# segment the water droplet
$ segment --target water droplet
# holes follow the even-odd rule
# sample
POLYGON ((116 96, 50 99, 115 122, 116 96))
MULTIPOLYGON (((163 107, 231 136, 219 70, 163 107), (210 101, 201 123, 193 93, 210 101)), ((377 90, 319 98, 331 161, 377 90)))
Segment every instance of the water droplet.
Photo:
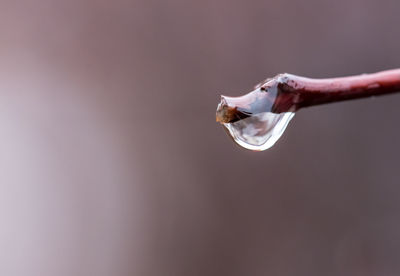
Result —
POLYGON ((217 121, 222 123, 229 134, 237 144, 247 149, 257 151, 263 151, 273 146, 282 135, 291 119, 292 119, 297 109, 296 103, 297 97, 297 93, 286 93, 281 91, 281 86, 287 83, 279 77, 275 81, 273 78, 249 93, 239 97, 230 97, 222 96, 221 103, 218 105, 216 115, 217 121))
POLYGON ((269 112, 262 112, 264 113, 259 113, 247 118, 231 123, 225 123, 224 125, 235 142, 239 145, 249 150, 262 151, 272 147, 275 143, 282 135, 291 119, 293 118, 294 112, 275 113, 269 112))

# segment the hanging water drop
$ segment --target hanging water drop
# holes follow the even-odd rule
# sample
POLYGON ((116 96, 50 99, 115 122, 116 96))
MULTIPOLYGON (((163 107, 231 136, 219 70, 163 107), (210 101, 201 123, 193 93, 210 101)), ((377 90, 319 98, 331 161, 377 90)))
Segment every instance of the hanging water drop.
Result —
POLYGON ((235 142, 242 147, 250 150, 261 151, 265 150, 273 146, 282 135, 291 119, 293 118, 295 112, 287 112, 278 114, 270 112, 263 112, 232 123, 225 123, 224 126, 228 131, 228 132, 235 142))
POLYGON ((271 80, 263 84, 256 87, 255 90, 241 97, 228 97, 222 96, 221 101, 217 109, 217 121, 221 122, 235 142, 242 147, 250 150, 259 151, 265 150, 273 146, 282 135, 291 119, 293 118, 295 109, 293 102, 293 97, 282 96, 279 87, 279 81, 271 80))

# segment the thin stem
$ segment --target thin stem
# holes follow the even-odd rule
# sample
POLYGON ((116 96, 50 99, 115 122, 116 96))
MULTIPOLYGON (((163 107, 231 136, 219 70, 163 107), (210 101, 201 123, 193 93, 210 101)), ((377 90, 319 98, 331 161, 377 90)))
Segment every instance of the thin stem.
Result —
POLYGON ((299 107, 305 107, 314 105, 361 98, 373 96, 377 96, 390 93, 400 92, 400 69, 396 69, 370 74, 366 74, 346 77, 325 79, 313 79, 289 75, 292 82, 290 86, 295 88, 301 95, 301 102, 299 107))
POLYGON ((337 78, 317 79, 308 78, 285 73, 268 80, 255 90, 243 96, 232 98, 223 96, 217 110, 217 121, 224 123, 228 123, 236 121, 261 112, 270 112, 279 113, 298 110, 298 109, 305 107, 373 96, 377 96, 391 93, 400 92, 400 69, 395 69, 371 74, 367 74, 337 78))

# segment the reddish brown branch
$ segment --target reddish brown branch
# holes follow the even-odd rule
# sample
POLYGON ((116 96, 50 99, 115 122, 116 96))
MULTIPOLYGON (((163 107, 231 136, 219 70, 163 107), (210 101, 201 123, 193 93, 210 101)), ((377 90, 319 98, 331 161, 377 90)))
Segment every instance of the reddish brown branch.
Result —
POLYGON ((337 78, 319 79, 312 79, 289 74, 281 74, 267 81, 253 91, 243 96, 234 98, 222 96, 221 102, 218 107, 216 115, 217 121, 224 123, 228 123, 236 121, 261 112, 270 112, 279 113, 291 111, 295 111, 301 108, 316 105, 380 95, 391 93, 400 92, 400 69, 395 69, 377 73, 337 78))

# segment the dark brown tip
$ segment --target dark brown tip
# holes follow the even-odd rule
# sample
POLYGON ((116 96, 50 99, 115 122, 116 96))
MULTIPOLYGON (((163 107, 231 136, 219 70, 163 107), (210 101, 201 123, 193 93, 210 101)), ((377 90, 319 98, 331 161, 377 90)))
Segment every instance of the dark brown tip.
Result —
POLYGON ((221 96, 221 101, 218 105, 216 112, 216 121, 222 123, 228 123, 234 120, 235 117, 237 112, 237 108, 235 107, 229 106, 224 96, 221 96))

